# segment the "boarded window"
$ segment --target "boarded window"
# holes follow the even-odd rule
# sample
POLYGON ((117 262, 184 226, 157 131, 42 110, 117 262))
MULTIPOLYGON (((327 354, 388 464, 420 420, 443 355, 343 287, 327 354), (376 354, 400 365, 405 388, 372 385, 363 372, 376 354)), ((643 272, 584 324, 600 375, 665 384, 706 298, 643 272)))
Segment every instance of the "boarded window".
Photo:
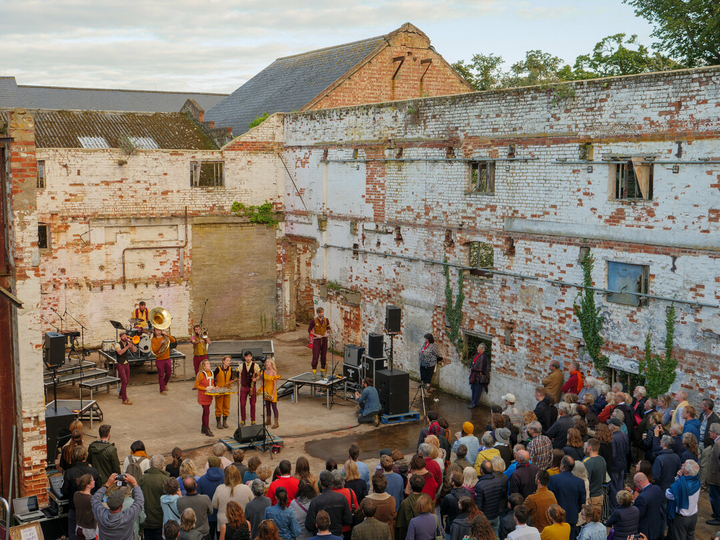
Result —
POLYGON ((191 187, 211 187, 224 186, 224 162, 190 162, 191 182, 191 187))
POLYGON ((38 249, 50 249, 50 232, 49 225, 40 223, 38 226, 38 249))
POLYGON ((470 189, 474 192, 488 194, 494 194, 495 182, 495 163, 491 161, 475 161, 470 163, 470 189))
POLYGON ((652 200, 653 192, 653 165, 648 163, 643 163, 643 158, 633 158, 624 163, 609 164, 609 194, 611 199, 620 200, 652 200))
POLYGON ((634 306, 643 306, 647 305, 647 299, 632 293, 648 294, 649 266, 612 262, 608 262, 608 289, 613 292, 607 294, 607 301, 622 304, 634 306))
POLYGON ((481 242, 470 242, 467 244, 468 248, 468 266, 471 267, 469 274, 475 276, 488 277, 492 277, 492 273, 482 269, 487 268, 494 268, 494 248, 492 244, 481 242))
POLYGON ((44 160, 37 160, 37 182, 36 187, 39 189, 44 189, 46 185, 45 162, 44 160))

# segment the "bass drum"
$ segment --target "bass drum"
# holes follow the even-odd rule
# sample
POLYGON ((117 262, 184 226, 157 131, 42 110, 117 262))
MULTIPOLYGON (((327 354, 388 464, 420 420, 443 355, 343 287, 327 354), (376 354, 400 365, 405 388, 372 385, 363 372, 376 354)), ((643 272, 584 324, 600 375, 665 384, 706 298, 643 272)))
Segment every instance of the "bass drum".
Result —
POLYGON ((147 354, 151 352, 151 337, 145 333, 140 339, 138 346, 138 350, 143 353, 147 354))

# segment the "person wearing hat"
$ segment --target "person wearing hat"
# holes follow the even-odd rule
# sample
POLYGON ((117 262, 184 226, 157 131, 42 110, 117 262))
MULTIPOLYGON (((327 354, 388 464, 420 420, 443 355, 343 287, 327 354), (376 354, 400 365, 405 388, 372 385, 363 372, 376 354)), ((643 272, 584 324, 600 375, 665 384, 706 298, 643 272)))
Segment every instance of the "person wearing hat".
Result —
POLYGON ((128 358, 128 352, 136 353, 137 349, 124 330, 119 333, 119 341, 115 348, 117 358, 116 365, 117 374, 121 381, 121 385, 119 393, 119 397, 124 405, 132 405, 127 396, 127 387, 129 380, 129 376, 130 372, 128 358))
POLYGON ((628 436, 621 431, 623 421, 616 418, 611 418, 607 423, 612 433, 612 439, 611 444, 612 448, 613 464, 609 489, 609 501, 611 511, 615 511, 618 506, 616 498, 617 493, 623 489, 627 472, 628 456, 630 448, 628 436))
POLYGON ((457 439, 453 446, 452 451, 457 453, 457 449, 460 444, 464 444, 467 449, 467 453, 466 458, 469 463, 474 464, 477 458, 479 452, 480 444, 476 436, 473 435, 474 429, 474 425, 469 422, 464 422, 462 426, 462 433, 459 432, 455 434, 456 439, 457 439))
POLYGON ((505 409, 502 414, 509 416, 513 424, 520 429, 523 427, 523 412, 516 408, 515 405, 516 399, 514 395, 509 393, 501 397, 505 403, 505 409))
POLYGON ((505 464, 506 468, 510 466, 514 458, 512 449, 509 444, 510 442, 511 432, 509 428, 500 428, 495 431, 496 442, 494 446, 499 452, 505 464))
POLYGON ((118 480, 118 475, 114 472, 105 484, 93 496, 91 502, 94 515, 97 521, 99 536, 105 540, 134 540, 134 524, 144 506, 144 499, 142 491, 134 477, 128 474, 123 475, 122 479, 132 488, 133 502, 131 506, 123 510, 123 503, 126 497, 121 490, 116 490, 107 496, 107 508, 103 503, 103 499, 109 488, 118 480))

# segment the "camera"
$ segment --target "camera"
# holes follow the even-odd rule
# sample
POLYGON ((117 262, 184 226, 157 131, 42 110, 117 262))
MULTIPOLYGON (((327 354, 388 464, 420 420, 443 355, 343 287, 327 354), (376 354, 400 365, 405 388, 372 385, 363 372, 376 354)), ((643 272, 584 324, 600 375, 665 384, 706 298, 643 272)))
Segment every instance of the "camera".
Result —
POLYGON ((119 486, 123 486, 127 485, 127 482, 126 477, 124 474, 120 474, 116 476, 117 485, 119 486))

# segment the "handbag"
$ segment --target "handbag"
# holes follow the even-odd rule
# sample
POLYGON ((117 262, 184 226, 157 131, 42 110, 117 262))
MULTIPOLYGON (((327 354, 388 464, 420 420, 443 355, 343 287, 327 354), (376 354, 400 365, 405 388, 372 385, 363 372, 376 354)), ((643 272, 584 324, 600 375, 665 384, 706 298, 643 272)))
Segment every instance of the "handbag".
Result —
POLYGON ((435 533, 434 540, 445 540, 445 535, 440 527, 438 520, 437 515, 434 515, 436 524, 436 528, 435 533))

